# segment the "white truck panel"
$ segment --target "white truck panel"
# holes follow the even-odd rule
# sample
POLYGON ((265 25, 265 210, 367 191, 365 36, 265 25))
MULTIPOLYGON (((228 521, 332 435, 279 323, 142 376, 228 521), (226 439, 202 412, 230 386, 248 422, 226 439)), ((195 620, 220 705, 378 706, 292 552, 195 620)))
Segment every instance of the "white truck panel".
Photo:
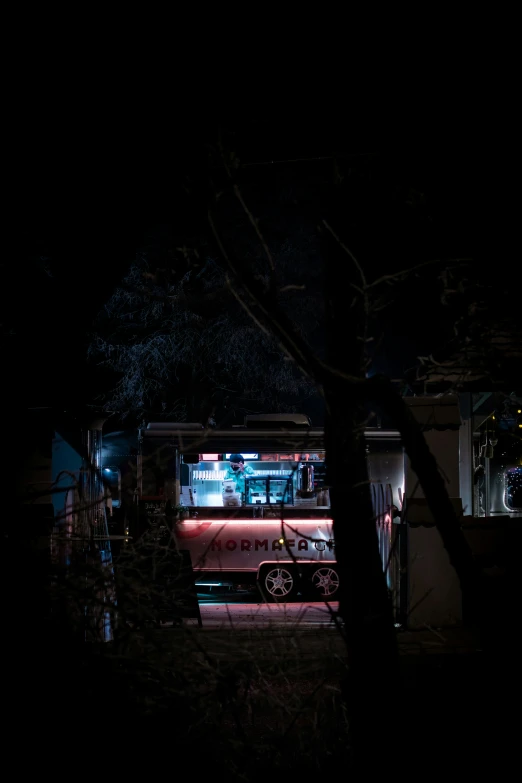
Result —
POLYGON ((315 563, 336 561, 333 542, 332 519, 292 519, 288 521, 259 519, 238 520, 203 519, 182 521, 176 525, 176 535, 179 547, 190 551, 193 568, 198 571, 218 571, 257 572, 261 564, 272 562, 310 562, 315 563))

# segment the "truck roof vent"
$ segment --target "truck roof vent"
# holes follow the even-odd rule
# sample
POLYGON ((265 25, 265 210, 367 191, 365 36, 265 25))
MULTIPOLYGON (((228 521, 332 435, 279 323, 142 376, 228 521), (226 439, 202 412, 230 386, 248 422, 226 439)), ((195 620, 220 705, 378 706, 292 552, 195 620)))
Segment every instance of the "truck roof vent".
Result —
POLYGON ((245 426, 250 429, 269 429, 274 427, 289 428, 306 428, 311 427, 311 421, 307 415, 297 414, 267 414, 249 415, 245 416, 245 426))

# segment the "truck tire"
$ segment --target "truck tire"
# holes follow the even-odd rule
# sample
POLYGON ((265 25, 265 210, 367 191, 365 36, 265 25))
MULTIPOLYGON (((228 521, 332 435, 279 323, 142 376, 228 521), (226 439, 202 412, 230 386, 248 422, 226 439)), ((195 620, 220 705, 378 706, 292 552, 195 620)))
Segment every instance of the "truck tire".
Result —
POLYGON ((298 591, 298 575, 295 568, 286 564, 282 566, 277 564, 263 566, 260 570, 258 578, 258 586, 262 596, 266 602, 275 603, 285 603, 296 599, 298 591))
POLYGON ((313 570, 310 581, 311 585, 311 594, 315 600, 337 600, 339 588, 339 577, 336 564, 335 566, 323 565, 313 570))

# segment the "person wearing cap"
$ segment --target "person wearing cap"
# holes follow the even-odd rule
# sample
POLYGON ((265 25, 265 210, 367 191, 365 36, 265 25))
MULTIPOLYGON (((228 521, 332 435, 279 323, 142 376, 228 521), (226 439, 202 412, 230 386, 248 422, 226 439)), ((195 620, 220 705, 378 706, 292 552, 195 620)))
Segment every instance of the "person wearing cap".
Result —
POLYGON ((244 457, 240 454, 231 454, 229 467, 227 469, 224 476, 224 480, 234 479, 235 481, 236 492, 240 493, 243 500, 245 496, 245 475, 255 475, 255 472, 250 465, 245 465, 244 457))

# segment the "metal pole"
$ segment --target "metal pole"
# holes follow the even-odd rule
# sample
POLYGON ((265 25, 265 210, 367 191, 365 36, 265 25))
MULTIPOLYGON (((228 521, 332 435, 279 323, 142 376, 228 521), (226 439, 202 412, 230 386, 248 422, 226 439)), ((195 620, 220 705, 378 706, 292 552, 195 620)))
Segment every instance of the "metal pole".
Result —
POLYGON ((490 458, 486 456, 485 459, 485 475, 484 482, 485 480, 484 495, 485 515, 487 518, 490 514, 490 458))

